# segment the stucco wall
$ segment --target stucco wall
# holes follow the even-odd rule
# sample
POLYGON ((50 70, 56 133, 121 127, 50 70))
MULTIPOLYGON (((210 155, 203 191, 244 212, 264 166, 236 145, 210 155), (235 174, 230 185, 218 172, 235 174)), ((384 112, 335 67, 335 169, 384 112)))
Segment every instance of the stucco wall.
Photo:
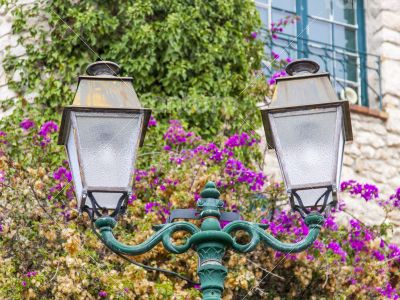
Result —
MULTIPOLYGON (((0 9, 0 101, 6 100, 15 97, 15 93, 8 88, 6 75, 3 66, 3 61, 8 49, 14 53, 17 54, 23 55, 25 51, 23 47, 18 46, 18 36, 12 34, 12 16, 9 10, 3 5, 0 9)), ((7 113, 0 111, 0 117, 7 113)))

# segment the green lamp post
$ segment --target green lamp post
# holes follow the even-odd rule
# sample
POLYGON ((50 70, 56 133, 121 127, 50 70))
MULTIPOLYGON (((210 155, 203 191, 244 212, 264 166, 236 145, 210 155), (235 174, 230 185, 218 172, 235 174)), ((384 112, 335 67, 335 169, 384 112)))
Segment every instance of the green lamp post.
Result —
MULTIPOLYGON (((292 208, 300 212, 310 232, 304 239, 296 243, 283 243, 266 232, 264 225, 242 220, 235 214, 223 211, 223 201, 219 199, 220 194, 213 182, 208 182, 202 191, 195 210, 184 210, 180 209, 173 211, 167 223, 154 226, 156 232, 141 244, 132 246, 121 243, 113 236, 113 229, 116 225, 118 216, 124 212, 132 185, 131 175, 134 169, 134 158, 137 146, 141 144, 150 114, 149 110, 142 108, 133 89, 131 78, 116 77, 119 67, 112 62, 98 62, 89 66, 87 71, 89 75, 81 77, 74 103, 64 111, 59 143, 66 145, 67 152, 72 170, 75 189, 79 202, 79 209, 88 213, 100 233, 103 243, 117 254, 138 255, 148 252, 160 242, 170 253, 179 254, 192 250, 198 253, 199 261, 198 273, 204 300, 216 300, 221 299, 224 287, 224 280, 228 271, 221 262, 229 247, 240 253, 250 253, 260 243, 284 253, 293 253, 300 252, 310 247, 317 238, 324 220, 323 214, 326 208, 335 204, 334 198, 337 190, 334 186, 339 175, 343 150, 343 141, 351 128, 350 119, 342 117, 347 114, 346 103, 337 100, 327 74, 316 74, 315 68, 310 71, 306 70, 308 65, 315 66, 313 62, 296 61, 287 66, 288 73, 294 75, 278 81, 274 107, 262 110, 265 129, 272 127, 273 131, 267 131, 267 139, 275 145, 291 201, 292 208), (323 170, 336 179, 322 186, 320 182, 315 182, 315 188, 322 194, 298 192, 304 190, 313 189, 313 182, 306 176, 303 186, 293 188, 285 172, 290 172, 290 166, 285 165, 287 157, 281 154, 291 151, 280 131, 275 129, 276 123, 270 124, 270 120, 285 114, 286 108, 290 112, 286 120, 294 120, 283 126, 288 126, 300 136, 308 135, 307 119, 322 132, 329 136, 330 144, 323 148, 311 138, 306 150, 317 156, 322 151, 331 151, 329 169, 323 170), (291 80, 297 80, 297 84, 311 84, 315 92, 320 81, 323 87, 330 91, 326 94, 333 99, 324 97, 320 99, 330 103, 320 103, 316 100, 310 104, 284 107, 280 106, 285 95, 279 95, 281 89, 285 89, 291 80), (330 124, 319 123, 311 117, 298 121, 295 116, 313 115, 326 112, 336 114, 334 118, 321 118, 330 124), (190 234, 183 245, 177 245, 171 242, 172 233, 182 231, 190 234), (251 240, 245 244, 239 244, 231 234, 241 229, 249 234, 251 240), (98 185, 94 179, 102 166, 107 166, 107 172, 102 172, 104 184, 98 185), (197 218, 201 220, 200 228, 187 221, 174 222, 174 218, 192 219, 197 218), (90 108, 84 99, 95 99, 95 96, 103 101, 90 108), (122 167, 131 169, 120 173, 110 169, 122 167), (232 221, 223 228, 220 225, 220 219, 232 221), (333 131, 324 131, 329 126, 334 127, 333 131), (301 200, 302 196, 307 196, 307 202, 301 200), (91 143, 85 143, 84 139, 90 139, 91 143), (92 157, 83 153, 95 153, 92 157), (293 110, 295 118, 291 118, 293 110), (100 160, 100 164, 93 163, 100 160)), ((307 172, 316 166, 307 166, 309 152, 299 156, 300 164, 307 172)), ((301 142, 301 138, 293 142, 301 142)), ((304 95, 308 93, 304 88, 304 95)))

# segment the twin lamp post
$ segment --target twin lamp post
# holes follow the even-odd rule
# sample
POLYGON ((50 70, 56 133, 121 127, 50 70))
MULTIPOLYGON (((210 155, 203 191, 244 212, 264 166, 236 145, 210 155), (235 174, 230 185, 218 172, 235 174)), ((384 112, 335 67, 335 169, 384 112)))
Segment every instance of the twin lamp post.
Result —
POLYGON ((292 209, 300 213, 309 229, 308 236, 296 243, 283 243, 267 233, 262 225, 242 220, 235 214, 223 211, 223 203, 219 198, 220 194, 213 182, 208 182, 200 195, 196 210, 179 209, 172 212, 169 220, 164 224, 155 226, 156 232, 143 243, 131 246, 120 242, 113 236, 113 229, 116 225, 118 216, 125 212, 132 189, 135 158, 138 147, 142 145, 150 116, 151 110, 142 107, 133 87, 131 77, 118 77, 119 66, 111 62, 96 62, 88 66, 86 76, 79 76, 79 81, 73 104, 64 108, 58 144, 65 145, 72 174, 79 210, 87 212, 100 234, 102 242, 115 253, 129 255, 139 255, 149 251, 160 242, 170 253, 181 254, 192 249, 197 252, 199 258, 198 271, 203 299, 221 299, 227 270, 221 262, 228 247, 240 253, 250 252, 261 242, 275 250, 285 253, 301 252, 311 246, 318 236, 324 221, 324 214, 336 205, 345 141, 353 139, 348 101, 339 101, 330 81, 328 73, 318 73, 319 65, 311 60, 296 60, 287 65, 286 71, 289 76, 277 79, 277 84, 271 105, 261 109, 262 118, 268 147, 275 149, 292 209), (174 244, 171 240, 172 234, 178 231, 188 232, 191 236, 181 245, 174 244), (245 244, 238 243, 231 235, 239 229, 249 233, 250 241, 245 244), (201 222, 200 228, 187 221, 174 221, 175 218, 186 219, 200 218, 201 222), (231 222, 222 229, 219 220, 224 216, 231 222))

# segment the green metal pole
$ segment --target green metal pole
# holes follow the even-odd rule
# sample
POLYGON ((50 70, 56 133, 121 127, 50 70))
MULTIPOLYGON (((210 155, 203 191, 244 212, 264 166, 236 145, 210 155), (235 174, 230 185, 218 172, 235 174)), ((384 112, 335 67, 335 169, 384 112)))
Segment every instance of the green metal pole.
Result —
POLYGON ((199 257, 199 263, 198 274, 201 284, 201 289, 203 296, 203 300, 217 300, 221 299, 224 288, 224 281, 227 274, 227 270, 222 264, 222 260, 227 248, 232 242, 232 237, 228 234, 221 231, 221 227, 219 221, 220 215, 220 210, 223 206, 223 202, 219 198, 220 194, 213 182, 209 182, 201 193, 201 197, 198 201, 197 206, 202 210, 200 216, 202 221, 201 228, 201 232, 194 234, 191 238, 191 242, 199 257))

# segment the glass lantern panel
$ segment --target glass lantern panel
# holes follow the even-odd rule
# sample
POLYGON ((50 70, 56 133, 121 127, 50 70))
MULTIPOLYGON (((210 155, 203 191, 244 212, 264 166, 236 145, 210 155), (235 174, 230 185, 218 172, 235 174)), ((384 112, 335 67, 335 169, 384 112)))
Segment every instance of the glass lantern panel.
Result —
MULTIPOLYGON (((315 206, 318 199, 325 193, 327 189, 325 188, 319 188, 315 189, 297 190, 296 192, 299 196, 302 202, 305 207, 311 207, 315 206)), ((332 193, 330 190, 327 202, 328 206, 333 200, 332 193)), ((317 204, 317 207, 322 206, 324 202, 325 194, 317 204)), ((295 204, 299 206, 299 204, 296 198, 294 198, 295 204)))
POLYGON ((77 151, 76 142, 76 132, 75 128, 71 127, 70 127, 68 136, 68 140, 66 145, 67 155, 69 159, 69 165, 72 172, 74 186, 75 188, 75 193, 77 198, 78 204, 78 208, 82 207, 81 206, 83 186, 82 185, 82 180, 80 171, 77 151))
POLYGON ((336 184, 337 189, 339 190, 341 174, 343 161, 344 149, 345 142, 344 135, 344 128, 342 127, 340 131, 339 139, 338 156, 337 165, 336 184))
MULTIPOLYGON (((84 177, 84 184, 88 191, 92 190, 96 191, 100 190, 115 191, 128 191, 131 187, 131 178, 134 168, 134 159, 136 154, 143 122, 143 115, 131 113, 108 113, 92 112, 88 113, 80 112, 75 112, 79 139, 79 148, 82 164, 81 166, 84 177)), ((105 200, 96 199, 99 201, 106 202, 112 198, 108 192, 107 195, 100 196, 105 200)), ((116 199, 110 208, 115 208, 118 199, 116 199)))
POLYGON ((299 111, 293 111, 281 113, 275 113, 270 115, 271 124, 278 157, 284 177, 287 189, 292 189, 321 186, 321 184, 332 185, 335 179, 332 174, 336 173, 334 169, 337 165, 336 160, 337 151, 335 148, 335 136, 337 113, 337 108, 322 108, 318 109, 310 109, 299 111))
MULTIPOLYGON (((93 192, 93 195, 96 201, 100 207, 114 209, 116 208, 119 200, 122 195, 122 193, 115 193, 97 192, 93 192)), ((88 198, 86 201, 86 205, 90 208, 92 208, 92 204, 90 199, 88 198)))

